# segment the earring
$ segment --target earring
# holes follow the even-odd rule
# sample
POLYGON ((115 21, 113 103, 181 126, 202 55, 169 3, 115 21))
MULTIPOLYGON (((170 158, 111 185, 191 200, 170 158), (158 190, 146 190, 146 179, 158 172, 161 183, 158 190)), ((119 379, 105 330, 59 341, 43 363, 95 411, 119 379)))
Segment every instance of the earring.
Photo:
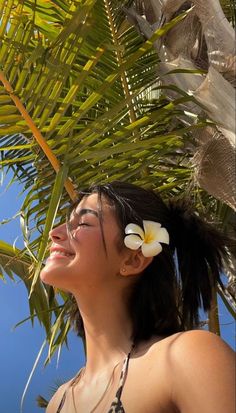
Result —
POLYGON ((122 273, 125 273, 126 271, 125 267, 124 269, 123 267, 121 270, 122 273))

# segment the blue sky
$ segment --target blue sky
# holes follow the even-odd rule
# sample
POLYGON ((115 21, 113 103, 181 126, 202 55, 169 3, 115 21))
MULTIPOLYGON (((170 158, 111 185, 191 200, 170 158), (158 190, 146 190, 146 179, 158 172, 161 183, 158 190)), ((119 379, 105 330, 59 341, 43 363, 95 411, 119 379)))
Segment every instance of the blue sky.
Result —
MULTIPOLYGON (((29 315, 27 296, 26 289, 16 276, 14 283, 6 275, 6 283, 0 280, 0 355, 1 375, 0 398, 0 413, 16 413, 20 412, 20 401, 23 391, 36 357, 44 339, 44 332, 36 322, 32 329, 31 323, 27 322, 13 330, 14 325, 25 318, 29 315)), ((45 411, 37 407, 35 400, 39 393, 48 399, 50 395, 50 387, 53 386, 56 380, 67 380, 73 376, 80 368, 83 364, 84 360, 83 349, 81 341, 74 333, 70 333, 69 338, 69 352, 65 347, 62 351, 58 365, 55 357, 45 369, 43 363, 46 357, 46 350, 43 354, 40 362, 33 377, 25 398, 23 409, 23 413, 42 413, 45 411)), ((5 185, 0 188, 0 220, 9 218, 15 214, 19 209, 23 199, 18 197, 20 190, 19 185, 13 185, 5 192, 5 185)), ((16 244, 19 248, 23 246, 19 222, 16 218, 13 222, 4 225, 0 225, 0 239, 13 244, 15 240, 18 237, 16 244)), ((226 312, 223 304, 221 302, 219 308, 222 336, 233 348, 234 345, 234 327, 233 320, 226 312)))
MULTIPOLYGON (((29 311, 27 297, 27 292, 22 282, 16 277, 13 283, 6 275, 6 284, 0 279, 0 357, 1 375, 0 398, 0 413, 16 413, 20 412, 20 400, 26 383, 40 348, 44 340, 44 332, 37 322, 33 328, 29 321, 13 330, 14 325, 29 316, 29 311)), ((54 385, 55 380, 67 380, 77 373, 84 362, 83 347, 80 339, 72 332, 69 337, 69 352, 66 347, 62 350, 59 362, 57 368, 57 361, 55 356, 46 368, 42 367, 46 356, 46 349, 43 354, 40 362, 33 377, 25 398, 23 409, 23 413, 43 413, 44 409, 38 408, 35 401, 36 397, 40 394, 47 398, 50 396, 50 387, 54 385)), ((5 193, 4 186, 0 187, 0 220, 8 218, 14 215, 20 207, 23 200, 16 195, 21 191, 18 185, 14 185, 5 193)), ((0 239, 12 244, 18 236, 16 244, 20 249, 23 245, 22 241, 19 220, 15 219, 12 223, 0 225, 0 239)))

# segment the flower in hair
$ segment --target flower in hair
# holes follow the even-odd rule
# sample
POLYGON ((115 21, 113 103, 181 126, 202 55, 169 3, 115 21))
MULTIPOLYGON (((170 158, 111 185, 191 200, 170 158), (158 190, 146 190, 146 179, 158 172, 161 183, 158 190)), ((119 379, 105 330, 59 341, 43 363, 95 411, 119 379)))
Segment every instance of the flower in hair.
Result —
POLYGON ((161 227, 161 224, 157 222, 144 220, 143 225, 144 231, 140 226, 136 224, 131 223, 126 226, 125 230, 125 234, 127 234, 124 239, 124 242, 127 248, 134 250, 136 250, 141 247, 142 254, 146 257, 150 257, 158 255, 162 251, 162 247, 161 243, 169 244, 169 235, 167 231, 164 227, 161 227))

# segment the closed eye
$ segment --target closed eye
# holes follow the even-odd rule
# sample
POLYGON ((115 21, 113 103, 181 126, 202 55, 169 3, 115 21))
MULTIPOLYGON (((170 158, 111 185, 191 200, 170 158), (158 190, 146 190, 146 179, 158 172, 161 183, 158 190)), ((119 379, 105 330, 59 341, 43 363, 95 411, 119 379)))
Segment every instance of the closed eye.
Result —
POLYGON ((98 215, 97 211, 89 209, 83 209, 78 212, 78 213, 75 211, 74 210, 69 218, 68 216, 67 227, 69 231, 73 231, 77 228, 89 226, 93 226, 93 222, 92 224, 87 222, 78 222, 82 217, 88 214, 92 214, 93 216, 98 217, 98 215))

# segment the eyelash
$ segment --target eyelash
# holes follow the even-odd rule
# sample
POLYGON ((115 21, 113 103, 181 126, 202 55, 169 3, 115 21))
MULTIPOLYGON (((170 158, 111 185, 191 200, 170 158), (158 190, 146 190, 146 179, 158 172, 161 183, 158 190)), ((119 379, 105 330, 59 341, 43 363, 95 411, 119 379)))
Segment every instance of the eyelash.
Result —
POLYGON ((85 226, 83 227, 87 226, 91 226, 87 223, 79 223, 79 225, 78 223, 74 229, 72 224, 71 226, 69 223, 68 227, 69 231, 73 231, 79 228, 85 226))

